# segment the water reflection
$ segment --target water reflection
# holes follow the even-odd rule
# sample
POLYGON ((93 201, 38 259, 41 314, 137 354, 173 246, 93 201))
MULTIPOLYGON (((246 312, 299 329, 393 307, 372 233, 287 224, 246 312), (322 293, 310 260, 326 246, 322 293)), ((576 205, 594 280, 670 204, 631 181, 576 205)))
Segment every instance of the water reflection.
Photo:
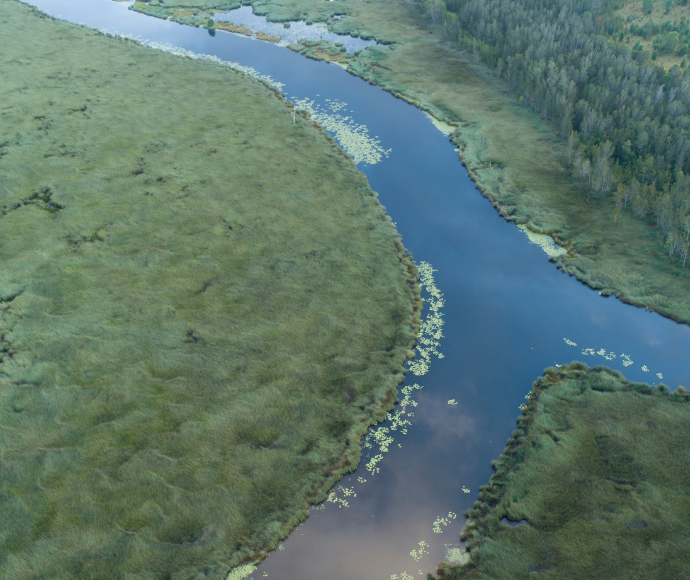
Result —
POLYGON ((377 164, 359 164, 418 261, 433 263, 435 284, 445 298, 442 354, 422 380, 408 372, 408 388, 423 382, 424 389, 414 391, 415 406, 405 437, 396 439, 376 465, 378 473, 372 478, 363 461, 358 471, 343 479, 335 496, 347 502, 324 502, 251 576, 288 580, 388 580, 392 575, 421 578, 455 547, 464 521, 463 512, 473 506, 479 487, 489 480, 492 460, 498 457, 516 424, 519 408, 534 379, 548 366, 582 359, 591 365, 606 364, 624 373, 629 380, 690 386, 690 329, 648 311, 623 304, 613 297, 605 298, 558 270, 539 247, 532 244, 516 226, 504 221, 468 178, 447 138, 419 111, 334 65, 313 61, 277 46, 230 34, 207 35, 206 31, 144 16, 108 0, 40 0, 34 3, 44 11, 106 30, 114 30, 250 67, 284 85, 289 95, 309 99, 323 107, 335 100, 347 103, 353 118, 392 151, 377 164), (434 534, 436 518, 449 520, 434 534))

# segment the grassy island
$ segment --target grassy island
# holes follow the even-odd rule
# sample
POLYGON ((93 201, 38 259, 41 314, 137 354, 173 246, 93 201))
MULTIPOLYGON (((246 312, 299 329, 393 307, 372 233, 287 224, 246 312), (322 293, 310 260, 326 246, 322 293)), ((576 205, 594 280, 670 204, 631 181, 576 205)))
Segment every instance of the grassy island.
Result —
POLYGON ((54 19, 16 1, 0 1, 0 447, 0 577, 7 578, 159 579, 224 578, 231 566, 260 558, 307 516, 309 504, 322 500, 330 487, 359 461, 361 436, 394 405, 405 359, 411 357, 421 309, 416 269, 389 217, 354 164, 305 114, 294 117, 282 96, 252 77, 215 64, 178 57, 54 19))
MULTIPOLYGON (((500 74, 506 70, 505 57, 496 65, 499 50, 470 36, 478 29, 486 32, 497 29, 478 24, 466 29, 459 28, 457 14, 470 0, 377 0, 341 0, 332 3, 319 0, 252 0, 253 10, 273 21, 306 20, 329 23, 332 31, 375 40, 387 46, 368 47, 356 57, 345 60, 349 71, 434 115, 455 127, 451 140, 459 147, 461 159, 483 195, 490 199, 502 216, 537 232, 550 235, 569 252, 555 259, 559 267, 605 295, 615 294, 623 301, 654 310, 680 322, 690 323, 690 267, 684 267, 674 245, 682 239, 673 232, 659 229, 657 201, 665 203, 664 190, 651 194, 652 182, 661 188, 661 178, 645 174, 640 204, 649 204, 641 220, 628 202, 630 187, 618 196, 615 184, 607 194, 593 194, 590 182, 575 176, 564 127, 526 106, 527 102, 500 74)), ((208 14, 238 7, 236 0, 154 0, 136 5, 141 11, 163 17, 174 17, 179 8, 208 14)), ((296 48, 310 57, 333 61, 332 51, 305 46, 296 48)), ((595 168, 598 149, 593 145, 583 155, 592 157, 591 168, 595 168)), ((683 241, 687 243, 682 217, 674 222, 683 241)), ((644 162, 654 167, 667 163, 652 156, 644 162)), ((554 104, 556 115, 564 108, 554 104)))
POLYGON ((468 520, 461 537, 467 542, 470 560, 463 568, 442 564, 437 571, 439 580, 479 579, 514 580, 538 577, 580 580, 690 577, 690 473, 687 468, 690 457, 690 393, 681 387, 671 394, 667 387, 628 382, 621 374, 601 366, 591 369, 579 362, 558 369, 550 368, 533 385, 528 402, 504 453, 494 464, 495 471, 488 485, 482 486, 475 507, 467 512, 468 520))

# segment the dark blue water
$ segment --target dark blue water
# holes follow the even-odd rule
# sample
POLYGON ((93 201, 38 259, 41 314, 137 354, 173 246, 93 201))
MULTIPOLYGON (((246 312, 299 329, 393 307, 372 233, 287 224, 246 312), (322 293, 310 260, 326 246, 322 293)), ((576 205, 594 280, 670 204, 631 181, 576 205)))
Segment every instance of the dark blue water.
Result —
POLYGON ((464 521, 462 513, 473 505, 478 489, 491 475, 491 463, 502 451, 533 381, 548 366, 580 359, 591 365, 606 364, 624 373, 630 380, 659 383, 658 372, 669 387, 690 386, 690 328, 646 311, 601 296, 559 270, 515 226, 502 220, 467 176, 451 144, 420 111, 333 65, 312 61, 278 46, 218 32, 213 38, 206 31, 144 16, 108 0, 42 0, 33 3, 48 13, 108 31, 125 33, 238 62, 284 83, 287 96, 307 97, 324 105, 330 98, 346 102, 354 120, 368 128, 391 153, 378 164, 359 166, 386 207, 417 262, 426 261, 434 266, 436 283, 445 296, 443 359, 433 361, 430 372, 421 378, 407 374, 409 382, 425 386, 411 396, 419 402, 407 434, 397 437, 378 466, 381 472, 373 476, 362 467, 341 483, 358 495, 347 499, 349 507, 327 502, 301 526, 252 574, 255 579, 266 577, 281 580, 387 580, 396 574, 398 579, 422 578, 445 556, 446 544, 456 544, 464 521), (438 526, 442 533, 433 533, 433 521, 451 512, 458 517, 438 526), (429 545, 418 560, 409 554, 423 541, 429 545), (582 350, 615 352, 612 361, 582 350), (623 352, 634 362, 624 368, 623 352), (564 337, 578 345, 567 345, 564 337))

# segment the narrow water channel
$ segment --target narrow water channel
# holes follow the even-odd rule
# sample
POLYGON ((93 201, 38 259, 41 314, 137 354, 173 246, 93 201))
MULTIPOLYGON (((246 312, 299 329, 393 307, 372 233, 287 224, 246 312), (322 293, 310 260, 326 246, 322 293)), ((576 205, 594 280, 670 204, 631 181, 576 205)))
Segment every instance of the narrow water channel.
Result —
MULTIPOLYGON (((360 143, 351 150, 413 254, 417 263, 431 263, 436 286, 444 294, 442 358, 433 357, 430 371, 422 377, 408 372, 406 385, 421 385, 409 395, 417 403, 406 434, 390 431, 394 438, 371 474, 365 465, 370 459, 365 456, 359 469, 342 481, 331 501, 323 504, 251 576, 255 579, 266 577, 281 580, 373 580, 424 578, 457 544, 466 511, 491 473, 491 463, 502 451, 532 383, 545 367, 578 359, 592 365, 605 364, 624 373, 629 380, 690 386, 690 328, 649 312, 604 297, 557 269, 544 252, 513 225, 504 221, 470 181, 451 143, 420 111, 334 65, 309 60, 280 46, 221 32, 212 37, 205 31, 145 16, 109 0, 35 0, 31 2, 49 14, 97 28, 232 61, 272 77, 291 100, 309 103, 313 111, 329 113, 325 125, 336 137, 360 143)), ((371 457, 379 451, 366 450, 371 457)))

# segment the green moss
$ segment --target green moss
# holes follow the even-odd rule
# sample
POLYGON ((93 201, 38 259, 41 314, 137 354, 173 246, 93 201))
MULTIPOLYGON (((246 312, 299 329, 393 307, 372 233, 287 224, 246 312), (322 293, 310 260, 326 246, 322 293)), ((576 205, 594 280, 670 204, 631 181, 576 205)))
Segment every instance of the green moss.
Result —
POLYGON ((686 466, 690 456, 690 444, 684 436, 690 417, 690 394, 681 388, 671 394, 665 385, 653 386, 628 382, 621 374, 604 367, 589 368, 581 362, 557 369, 549 369, 534 383, 528 403, 502 456, 493 464, 495 472, 488 485, 483 486, 462 535, 469 549, 470 561, 464 568, 443 564, 438 568, 438 579, 530 579, 535 572, 546 578, 600 579, 647 578, 680 578, 690 573, 690 504, 685 496, 690 480, 686 466), (521 524, 511 527, 502 522, 503 517, 521 524))
POLYGON ((359 461, 359 440, 370 424, 383 419, 397 397, 396 386, 420 321, 415 269, 394 228, 363 176, 320 129, 299 115, 295 124, 284 100, 263 83, 222 66, 181 58, 50 18, 20 3, 5 1, 0 19, 0 144, 0 208, 0 513, 0 576, 10 578, 222 578, 231 566, 261 557, 306 516, 309 504, 323 499, 328 489, 359 461))

